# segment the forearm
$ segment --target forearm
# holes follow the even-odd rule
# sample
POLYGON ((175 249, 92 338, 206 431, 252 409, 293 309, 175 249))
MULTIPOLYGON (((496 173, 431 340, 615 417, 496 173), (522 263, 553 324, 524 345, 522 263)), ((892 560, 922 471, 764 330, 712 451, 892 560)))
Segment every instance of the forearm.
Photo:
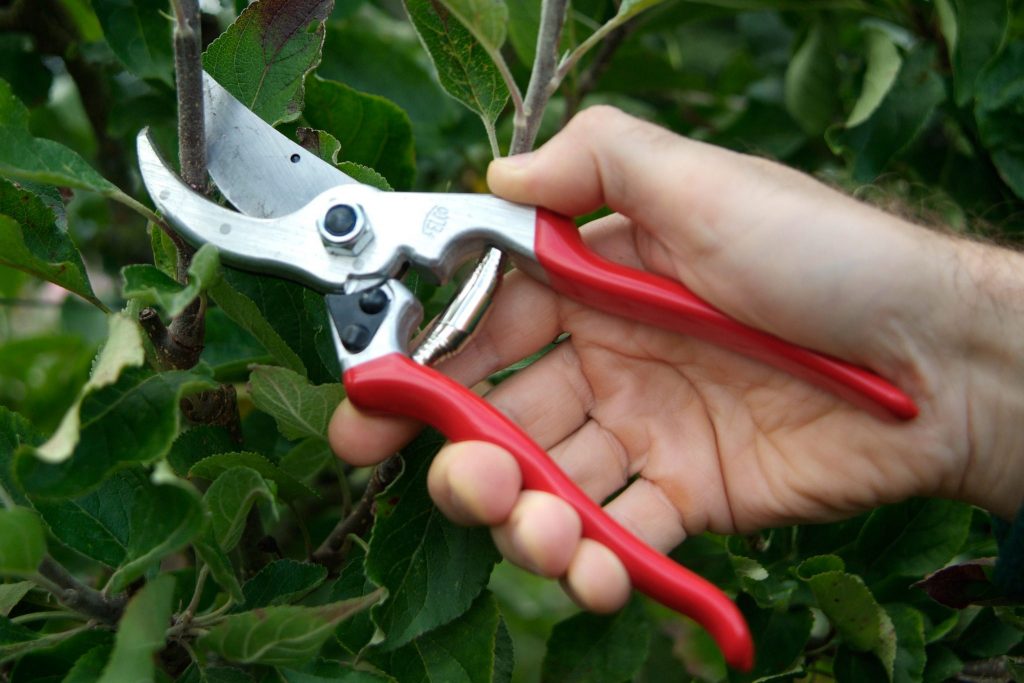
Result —
POLYGON ((954 275, 953 304, 962 310, 962 323, 957 331, 966 381, 963 400, 969 431, 970 450, 956 497, 981 506, 1006 519, 1012 519, 1024 503, 1024 255, 1007 249, 965 241, 956 241, 958 271, 954 275))

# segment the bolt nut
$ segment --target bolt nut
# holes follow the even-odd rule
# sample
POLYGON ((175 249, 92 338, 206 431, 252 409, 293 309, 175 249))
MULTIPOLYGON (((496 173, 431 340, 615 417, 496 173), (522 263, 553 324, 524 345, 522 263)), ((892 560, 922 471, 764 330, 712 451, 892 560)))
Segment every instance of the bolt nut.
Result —
POLYGON ((331 207, 317 225, 318 230, 325 246, 332 250, 336 250, 349 255, 357 255, 372 241, 373 236, 363 208, 357 204, 338 204, 331 207))

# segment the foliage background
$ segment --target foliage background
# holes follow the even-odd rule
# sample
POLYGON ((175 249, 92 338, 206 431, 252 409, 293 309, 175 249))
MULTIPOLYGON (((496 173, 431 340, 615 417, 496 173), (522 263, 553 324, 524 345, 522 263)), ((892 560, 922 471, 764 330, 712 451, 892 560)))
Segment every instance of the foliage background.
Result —
MULTIPOLYGON (((134 134, 148 124, 170 157, 177 146, 172 9, 164 0, 4 0, 0 5, 0 477, 0 679, 15 681, 562 681, 765 680, 916 681, 1021 679, 1024 617, 991 582, 996 543, 987 514, 946 501, 910 501, 837 524, 772 530, 748 537, 702 536, 686 541, 673 555, 735 595, 755 634, 760 658, 752 674, 728 673, 708 637, 690 623, 639 597, 612 618, 577 614, 555 586, 500 564, 485 532, 452 527, 429 506, 423 477, 438 440, 428 434, 378 472, 344 469, 330 458, 324 439, 326 419, 342 394, 320 297, 295 285, 222 268, 210 249, 193 256, 186 288, 178 283, 176 247, 146 207, 133 155, 134 134), (178 365, 162 334, 189 310, 206 325, 200 362, 178 365)), ((584 105, 607 102, 689 136, 782 160, 870 200, 936 226, 1017 242, 1024 220, 1024 12, 1016 0, 640 0, 580 0, 571 6, 559 49, 569 55, 595 33, 603 38, 570 69, 539 123, 542 141, 584 105)), ((262 2, 245 11, 245 2, 208 3, 202 21, 206 68, 264 117, 349 172, 395 189, 482 190, 485 163, 513 140, 514 115, 493 57, 500 53, 513 80, 525 86, 533 63, 541 5, 538 1, 373 0, 262 2)), ((451 290, 418 287, 432 313, 451 290)))

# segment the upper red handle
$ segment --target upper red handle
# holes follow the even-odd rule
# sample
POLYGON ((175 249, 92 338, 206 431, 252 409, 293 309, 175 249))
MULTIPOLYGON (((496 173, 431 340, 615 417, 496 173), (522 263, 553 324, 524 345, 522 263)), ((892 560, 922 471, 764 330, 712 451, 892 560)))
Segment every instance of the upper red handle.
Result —
POLYGON ((453 441, 482 440, 501 446, 515 457, 522 472, 524 488, 551 493, 567 501, 579 513, 584 536, 604 544, 622 561, 635 588, 670 608, 693 618, 712 635, 730 666, 749 671, 753 663, 753 645, 749 629, 736 605, 712 584, 644 544, 611 518, 578 488, 522 430, 480 397, 447 377, 400 354, 394 353, 354 366, 345 372, 343 379, 349 398, 361 409, 409 417, 428 423, 453 441))
POLYGON ((575 224, 568 218, 543 209, 537 209, 535 248, 537 260, 547 274, 550 286, 562 294, 600 310, 682 334, 697 337, 768 363, 829 390, 860 405, 881 406, 898 418, 906 420, 916 417, 919 409, 910 397, 882 378, 862 368, 784 341, 772 335, 743 325, 702 300, 681 284, 656 275, 615 264, 597 255, 586 247, 575 224))

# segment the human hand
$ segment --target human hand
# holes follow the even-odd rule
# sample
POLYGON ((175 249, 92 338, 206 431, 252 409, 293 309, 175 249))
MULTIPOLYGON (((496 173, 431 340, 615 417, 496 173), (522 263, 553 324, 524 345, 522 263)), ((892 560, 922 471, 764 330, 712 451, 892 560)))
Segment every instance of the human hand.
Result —
MULTIPOLYGON (((609 514, 654 547, 667 551, 687 536, 709 530, 725 533, 798 522, 830 520, 914 495, 956 496, 1010 517, 1022 501, 1019 417, 1024 414, 1024 388, 1005 377, 1020 378, 1021 354, 1002 314, 1018 256, 934 233, 870 208, 780 165, 687 140, 608 108, 589 109, 535 154, 493 163, 488 178, 495 194, 577 216, 606 204, 617 213, 585 227, 584 237, 594 250, 615 261, 676 279, 738 321, 873 370, 914 396, 922 413, 909 424, 883 420, 784 373, 706 343, 619 319, 576 304, 517 272, 507 278, 482 329, 464 351, 439 369, 470 385, 542 348, 563 331, 571 335, 548 354, 492 391, 487 398, 525 429, 595 501, 625 488, 606 508, 609 514)), ((550 495, 522 490, 517 466, 509 454, 486 443, 449 444, 436 458, 429 477, 430 493, 443 511, 457 522, 492 525, 496 543, 509 560, 543 575, 561 578, 581 605, 602 612, 620 607, 628 595, 629 580, 617 558, 594 541, 581 540, 579 520, 569 505, 550 495)), ((407 422, 364 415, 346 402, 335 412, 330 431, 332 445, 343 458, 357 466, 377 462, 401 446, 417 428, 407 422)))

